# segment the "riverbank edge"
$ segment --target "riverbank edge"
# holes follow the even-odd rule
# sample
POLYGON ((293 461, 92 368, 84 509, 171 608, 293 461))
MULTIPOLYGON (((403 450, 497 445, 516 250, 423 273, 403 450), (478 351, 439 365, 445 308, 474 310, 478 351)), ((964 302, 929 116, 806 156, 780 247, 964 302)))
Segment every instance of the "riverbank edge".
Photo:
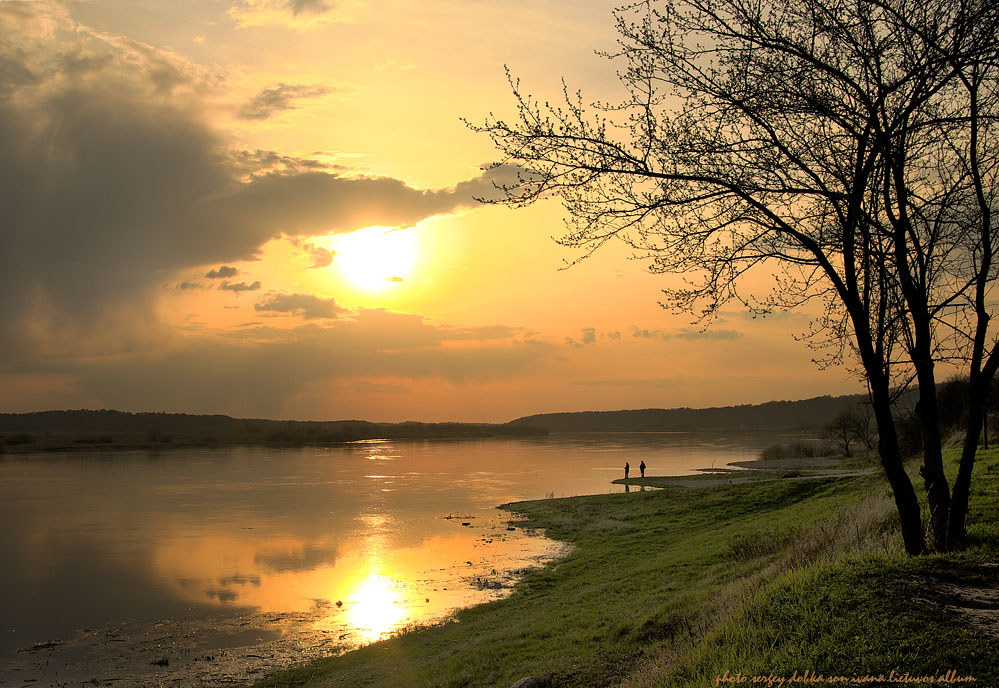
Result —
POLYGON ((968 596, 996 594, 995 562, 999 560, 999 534, 995 526, 999 505, 999 454, 994 450, 982 454, 970 519, 973 546, 965 553, 908 559, 899 552, 891 502, 879 474, 797 480, 776 476, 694 490, 674 486, 652 491, 518 502, 500 506, 522 518, 516 524, 573 545, 570 554, 526 575, 509 598, 458 612, 450 623, 418 629, 335 658, 314 661, 272 675, 256 686, 507 686, 525 675, 540 675, 552 686, 716 686, 735 676, 800 677, 805 670, 831 676, 885 678, 874 685, 891 685, 892 674, 975 676, 978 685, 995 685, 999 671, 988 658, 999 654, 999 618, 970 621, 968 596))

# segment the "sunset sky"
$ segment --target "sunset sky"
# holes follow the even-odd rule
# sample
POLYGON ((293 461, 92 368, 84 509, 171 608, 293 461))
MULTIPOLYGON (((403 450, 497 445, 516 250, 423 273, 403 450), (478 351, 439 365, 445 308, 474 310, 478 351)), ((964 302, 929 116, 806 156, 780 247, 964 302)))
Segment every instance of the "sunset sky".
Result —
POLYGON ((623 245, 609 245, 575 267, 560 269, 577 255, 553 241, 562 231, 563 208, 555 199, 521 210, 478 203, 507 172, 485 168, 498 157, 489 139, 462 123, 513 114, 504 65, 538 98, 558 98, 563 76, 589 100, 619 98, 614 62, 593 53, 614 48, 613 1, 481 0, 69 0, 62 2, 2 0, 0 16, 0 412, 64 408, 108 408, 299 419, 504 421, 537 412, 736 404, 856 392, 861 388, 843 369, 818 370, 808 347, 793 338, 808 328, 807 312, 755 318, 733 306, 707 330, 657 305, 665 278, 649 274, 623 245))

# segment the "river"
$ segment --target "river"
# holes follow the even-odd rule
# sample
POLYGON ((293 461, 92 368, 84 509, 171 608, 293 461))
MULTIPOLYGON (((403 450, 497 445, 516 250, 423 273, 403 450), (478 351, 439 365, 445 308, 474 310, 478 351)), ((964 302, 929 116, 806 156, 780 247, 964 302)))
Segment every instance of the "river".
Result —
POLYGON ((0 683, 46 685, 89 680, 108 685, 141 685, 169 679, 172 685, 193 685, 222 676, 236 682, 290 661, 350 649, 417 623, 439 622, 454 610, 507 594, 519 571, 559 554, 561 545, 508 524, 510 515, 494 507, 515 500, 623 491, 610 482, 644 459, 650 475, 679 475, 752 457, 774 437, 652 433, 554 435, 546 438, 437 441, 367 441, 332 447, 278 448, 242 447, 135 452, 16 455, 0 458, 0 542, 6 563, 0 570, 0 683))

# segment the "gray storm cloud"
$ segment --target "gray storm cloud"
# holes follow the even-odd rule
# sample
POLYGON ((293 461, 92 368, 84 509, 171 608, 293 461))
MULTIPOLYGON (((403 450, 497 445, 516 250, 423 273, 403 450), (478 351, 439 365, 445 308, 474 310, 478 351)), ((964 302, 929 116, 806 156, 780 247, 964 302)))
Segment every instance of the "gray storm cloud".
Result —
POLYGON ((0 329, 7 363, 37 350, 40 338, 57 354, 62 339, 68 351, 80 352, 92 338, 101 339, 99 350, 134 349, 160 325, 152 314, 153 294, 177 270, 254 258, 262 244, 277 236, 302 236, 350 231, 373 224, 410 226, 428 217, 472 206, 507 172, 496 169, 449 189, 419 190, 393 178, 352 176, 340 170, 261 151, 233 152, 228 139, 209 124, 204 95, 213 88, 213 77, 193 66, 145 45, 92 32, 72 22, 55 6, 44 3, 0 3, 0 244, 0 329))
POLYGON ((295 85, 281 83, 276 86, 263 89, 239 109, 238 116, 243 119, 256 120, 267 119, 285 111, 297 109, 296 100, 315 98, 327 94, 329 89, 319 86, 295 85))
POLYGON ((212 269, 204 275, 206 278, 213 279, 228 278, 236 276, 239 272, 236 268, 229 266, 221 266, 217 269, 212 269))
POLYGON ((326 299, 310 294, 273 294, 266 297, 254 305, 254 310, 258 312, 271 312, 295 315, 299 315, 305 319, 328 318, 335 318, 345 310, 336 303, 335 299, 331 298, 326 299))

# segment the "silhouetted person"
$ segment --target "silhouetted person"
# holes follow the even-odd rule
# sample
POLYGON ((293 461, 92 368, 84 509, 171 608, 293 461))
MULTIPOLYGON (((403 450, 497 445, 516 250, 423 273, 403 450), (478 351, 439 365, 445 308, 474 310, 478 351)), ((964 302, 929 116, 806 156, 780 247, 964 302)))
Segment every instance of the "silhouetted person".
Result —
POLYGON ((625 479, 627 480, 629 477, 630 466, 628 462, 627 461, 624 467, 625 479))
POLYGON ((646 467, 644 460, 643 459, 639 466, 641 474, 641 477, 644 478, 646 467))

